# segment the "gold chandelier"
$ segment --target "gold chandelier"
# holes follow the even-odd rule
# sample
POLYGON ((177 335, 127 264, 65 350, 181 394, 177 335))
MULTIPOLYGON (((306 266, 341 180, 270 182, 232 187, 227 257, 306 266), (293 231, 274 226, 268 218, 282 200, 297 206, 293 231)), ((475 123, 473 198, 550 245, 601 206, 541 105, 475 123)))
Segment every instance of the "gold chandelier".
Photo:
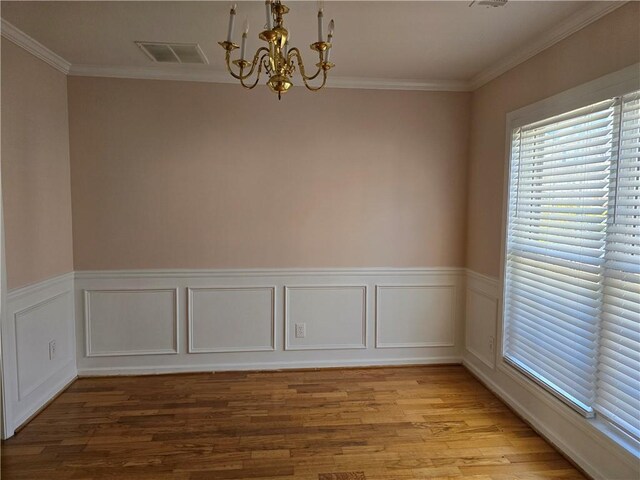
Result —
POLYGON ((272 91, 278 94, 279 99, 293 85, 291 78, 297 66, 305 86, 312 91, 318 91, 326 85, 328 71, 334 66, 329 60, 335 21, 331 20, 326 41, 323 36, 323 7, 319 4, 318 15, 318 40, 309 47, 318 53, 319 61, 316 65, 317 71, 311 75, 306 74, 302 56, 298 48, 289 46, 291 36, 288 31, 283 25, 283 17, 290 9, 279 0, 265 0, 266 21, 265 30, 258 35, 260 39, 267 42, 268 46, 260 47, 249 62, 245 57, 246 44, 249 28, 248 21, 245 22, 240 51, 240 59, 231 61, 231 52, 240 47, 232 41, 236 12, 236 4, 231 7, 228 29, 227 40, 219 43, 226 51, 225 56, 226 65, 229 72, 233 77, 239 80, 243 87, 251 90, 258 84, 263 67, 269 77, 267 84, 272 91), (317 87, 308 83, 321 76, 323 80, 317 87), (235 65, 239 71, 235 72, 231 65, 235 65), (248 79, 255 77, 252 81, 248 79))

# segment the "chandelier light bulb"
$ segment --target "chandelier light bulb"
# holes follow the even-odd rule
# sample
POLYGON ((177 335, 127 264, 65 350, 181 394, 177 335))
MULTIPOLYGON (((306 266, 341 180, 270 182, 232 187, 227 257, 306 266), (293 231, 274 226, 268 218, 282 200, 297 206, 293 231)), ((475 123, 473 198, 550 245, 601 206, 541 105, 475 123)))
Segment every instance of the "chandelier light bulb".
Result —
POLYGON ((246 60, 245 59, 246 46, 248 33, 249 29, 249 25, 248 18, 244 20, 244 30, 242 35, 241 48, 241 54, 240 56, 242 61, 246 60))
POLYGON ((330 61, 330 57, 332 42, 334 30, 334 20, 332 19, 329 24, 329 29, 328 33, 327 42, 329 44, 325 54, 324 62, 328 63, 330 61))

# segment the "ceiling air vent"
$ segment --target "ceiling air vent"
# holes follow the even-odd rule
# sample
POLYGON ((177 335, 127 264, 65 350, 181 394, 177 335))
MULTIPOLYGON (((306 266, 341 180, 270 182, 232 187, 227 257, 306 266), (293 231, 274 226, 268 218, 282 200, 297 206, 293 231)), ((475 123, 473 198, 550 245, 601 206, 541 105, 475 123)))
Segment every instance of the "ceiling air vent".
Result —
POLYGON ((494 7, 501 7, 506 5, 508 0, 473 0, 469 6, 473 6, 474 4, 479 6, 494 7))
POLYGON ((160 42, 145 42, 135 41, 136 45, 154 62, 163 63, 194 64, 208 64, 208 60, 198 44, 158 43, 160 42))

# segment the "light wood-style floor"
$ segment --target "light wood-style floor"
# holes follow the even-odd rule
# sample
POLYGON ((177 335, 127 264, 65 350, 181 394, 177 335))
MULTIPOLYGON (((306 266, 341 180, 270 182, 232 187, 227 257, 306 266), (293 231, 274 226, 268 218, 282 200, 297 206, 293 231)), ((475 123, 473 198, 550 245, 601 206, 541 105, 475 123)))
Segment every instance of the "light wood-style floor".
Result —
POLYGON ((557 452, 460 366, 442 366, 244 373, 244 372, 136 377, 87 378, 78 380, 13 438, 3 443, 2 453, 2 479, 78 479, 195 480, 234 479, 393 480, 429 478, 518 479, 571 479, 584 478, 557 452))

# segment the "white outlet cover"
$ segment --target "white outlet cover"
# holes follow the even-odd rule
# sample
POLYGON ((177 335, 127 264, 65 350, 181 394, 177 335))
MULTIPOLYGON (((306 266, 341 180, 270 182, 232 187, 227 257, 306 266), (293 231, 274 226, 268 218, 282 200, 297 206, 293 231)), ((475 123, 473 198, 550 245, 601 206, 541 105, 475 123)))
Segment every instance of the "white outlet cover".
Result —
POLYGON ((296 323, 295 326, 295 337, 298 338, 304 338, 306 335, 306 324, 304 323, 296 323))

